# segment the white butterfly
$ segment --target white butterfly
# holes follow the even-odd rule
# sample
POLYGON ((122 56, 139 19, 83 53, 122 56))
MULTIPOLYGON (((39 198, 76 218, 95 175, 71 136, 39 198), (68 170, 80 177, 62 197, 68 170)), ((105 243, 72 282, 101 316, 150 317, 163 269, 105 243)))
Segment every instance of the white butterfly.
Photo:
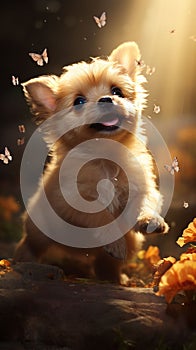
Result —
POLYGON ((180 169, 179 166, 178 162, 177 157, 174 157, 174 158, 171 165, 164 165, 165 169, 172 175, 174 175, 175 172, 179 172, 180 169))
POLYGON ((0 154, 0 160, 2 160, 4 164, 8 164, 8 162, 12 160, 12 156, 11 156, 9 151, 7 147, 5 147, 5 154, 0 154))
POLYGON ((106 12, 103 12, 100 17, 101 18, 99 18, 95 16, 93 16, 94 19, 99 28, 101 28, 106 25, 106 12))
POLYGON ((19 85, 19 78, 12 75, 12 83, 14 86, 19 85))
POLYGON ((43 52, 42 53, 42 54, 33 53, 29 53, 29 54, 33 60, 38 64, 36 65, 43 66, 45 62, 47 65, 48 61, 47 49, 45 48, 43 52))

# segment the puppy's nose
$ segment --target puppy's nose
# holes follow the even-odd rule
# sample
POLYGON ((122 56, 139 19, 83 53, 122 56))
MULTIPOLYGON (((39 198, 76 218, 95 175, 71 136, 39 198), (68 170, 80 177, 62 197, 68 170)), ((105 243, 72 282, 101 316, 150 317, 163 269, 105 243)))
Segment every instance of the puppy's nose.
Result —
POLYGON ((112 97, 104 97, 100 98, 98 102, 101 103, 113 103, 112 99, 110 98, 112 97))

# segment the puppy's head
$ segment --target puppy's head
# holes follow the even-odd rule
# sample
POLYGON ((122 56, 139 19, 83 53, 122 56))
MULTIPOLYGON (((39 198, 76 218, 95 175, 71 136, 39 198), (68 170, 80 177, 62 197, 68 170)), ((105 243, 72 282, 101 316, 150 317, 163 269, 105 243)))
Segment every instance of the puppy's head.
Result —
POLYGON ((140 113, 145 103, 145 94, 141 84, 146 80, 140 74, 140 66, 137 64, 140 59, 140 53, 137 44, 133 42, 127 42, 117 47, 106 60, 99 58, 93 58, 90 63, 82 62, 65 67, 63 74, 59 77, 52 75, 35 78, 23 84, 25 95, 38 122, 41 122, 54 115, 52 127, 53 131, 58 129, 58 122, 61 121, 61 129, 63 124, 69 128, 69 132, 66 133, 61 140, 71 147, 84 140, 96 137, 105 137, 120 141, 126 140, 130 135, 129 129, 132 133, 136 133, 140 126, 140 113))

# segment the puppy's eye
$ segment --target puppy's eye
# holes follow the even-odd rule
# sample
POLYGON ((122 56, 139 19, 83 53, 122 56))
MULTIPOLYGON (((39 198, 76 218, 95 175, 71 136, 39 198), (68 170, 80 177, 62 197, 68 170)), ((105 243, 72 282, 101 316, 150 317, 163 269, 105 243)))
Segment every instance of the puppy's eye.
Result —
POLYGON ((116 95, 120 97, 124 97, 123 93, 122 93, 121 89, 115 86, 111 88, 111 91, 113 95, 116 95))
POLYGON ((86 98, 82 96, 78 96, 74 101, 74 106, 78 106, 78 107, 84 104, 85 102, 86 104, 86 98))

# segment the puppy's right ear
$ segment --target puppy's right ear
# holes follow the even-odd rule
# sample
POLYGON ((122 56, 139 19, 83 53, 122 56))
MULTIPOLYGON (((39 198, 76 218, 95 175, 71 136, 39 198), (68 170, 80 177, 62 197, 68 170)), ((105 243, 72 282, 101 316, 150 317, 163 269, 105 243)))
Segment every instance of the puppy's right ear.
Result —
POLYGON ((31 108, 32 113, 35 115, 37 123, 44 120, 55 112, 57 104, 57 97, 58 77, 54 75, 48 76, 43 76, 36 78, 34 78, 22 84, 24 93, 27 101, 31 108))
POLYGON ((124 67, 127 71, 130 77, 134 80, 138 70, 138 66, 137 61, 139 61, 141 57, 140 51, 138 45, 134 42, 125 42, 117 47, 117 48, 113 50, 109 57, 110 62, 111 61, 116 62, 124 67))

